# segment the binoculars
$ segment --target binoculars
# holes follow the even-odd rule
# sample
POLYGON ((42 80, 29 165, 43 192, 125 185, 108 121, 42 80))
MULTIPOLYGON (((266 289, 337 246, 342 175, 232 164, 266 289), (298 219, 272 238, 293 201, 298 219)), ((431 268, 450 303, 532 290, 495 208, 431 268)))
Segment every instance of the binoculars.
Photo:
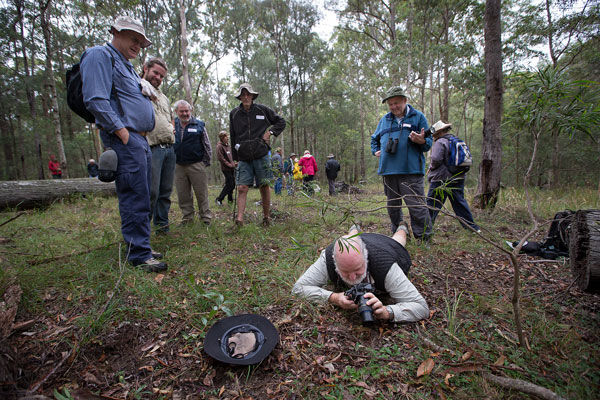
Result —
POLYGON ((388 140, 387 145, 386 143, 385 151, 390 154, 395 154, 397 151, 399 140, 398 138, 391 138, 391 136, 388 140))

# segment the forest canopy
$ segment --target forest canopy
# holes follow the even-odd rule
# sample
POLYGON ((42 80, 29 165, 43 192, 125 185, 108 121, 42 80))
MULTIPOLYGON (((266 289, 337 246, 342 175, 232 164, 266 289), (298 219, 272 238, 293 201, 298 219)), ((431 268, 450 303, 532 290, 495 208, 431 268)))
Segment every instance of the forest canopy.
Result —
MULTIPOLYGON (((418 1, 413 0, 349 1, 256 0, 66 1, 4 0, 0 2, 0 56, 1 82, 0 119, 2 180, 49 178, 48 157, 55 153, 63 165, 63 175, 83 178, 88 158, 96 158, 103 148, 94 138, 96 129, 68 110, 65 95, 65 71, 78 60, 86 48, 110 41, 109 26, 117 15, 126 14, 141 20, 152 43, 133 63, 139 72, 145 59, 154 56, 164 58, 170 70, 161 87, 172 103, 180 99, 192 99, 196 117, 205 121, 213 144, 220 130, 227 130, 227 112, 238 104, 232 93, 241 82, 250 82, 260 93, 259 101, 276 109, 289 123, 276 143, 286 154, 310 149, 319 163, 325 163, 326 155, 333 152, 344 167, 341 177, 349 182, 376 178, 376 159, 370 155, 369 137, 387 108, 380 100, 386 89, 395 84, 407 88, 412 106, 424 112, 430 124, 440 119, 453 123, 454 132, 469 144, 475 156, 475 170, 481 150, 485 85, 483 41, 485 1, 470 0, 418 1), (336 24, 329 38, 316 33, 323 24, 336 24), (336 17, 324 20, 324 11, 336 17), (189 66, 183 69, 184 54, 189 66)), ((570 184, 598 184, 600 170, 589 166, 597 164, 599 152, 600 10, 599 0, 503 1, 501 13, 504 98, 502 125, 502 181, 506 186, 521 184, 536 141, 540 141, 530 183, 542 187, 570 184)), ((213 164, 210 178, 216 182, 221 174, 213 164)))

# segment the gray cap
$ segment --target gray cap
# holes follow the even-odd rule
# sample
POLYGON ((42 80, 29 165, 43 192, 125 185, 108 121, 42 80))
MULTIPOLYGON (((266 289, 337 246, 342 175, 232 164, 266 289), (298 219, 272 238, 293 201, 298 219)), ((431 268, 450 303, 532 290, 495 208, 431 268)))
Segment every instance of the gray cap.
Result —
POLYGON ((253 95, 253 99, 256 99, 259 95, 259 93, 253 90, 252 86, 248 83, 243 83, 239 86, 238 91, 235 97, 239 100, 242 93, 242 90, 245 89, 251 94, 253 95))
POLYGON ((409 97, 401 86, 394 86, 387 90, 385 95, 383 99, 382 98, 382 103, 384 103, 389 99, 395 97, 400 97, 398 96, 404 97, 408 99, 409 97))
POLYGON ((152 44, 148 39, 145 34, 145 30, 141 22, 128 16, 123 15, 117 17, 111 27, 117 31, 128 30, 133 31, 142 35, 144 39, 144 41, 141 45, 142 48, 146 48, 152 44))
POLYGON ((98 179, 103 182, 111 182, 115 180, 118 163, 118 158, 116 153, 113 149, 109 149, 104 152, 100 156, 98 165, 99 171, 98 179))

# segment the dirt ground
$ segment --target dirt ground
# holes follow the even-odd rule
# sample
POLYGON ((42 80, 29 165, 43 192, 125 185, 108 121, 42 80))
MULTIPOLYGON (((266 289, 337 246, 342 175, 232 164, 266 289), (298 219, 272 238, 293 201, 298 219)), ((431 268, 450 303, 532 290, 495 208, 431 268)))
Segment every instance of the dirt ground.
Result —
MULTIPOLYGON (((499 334, 509 343, 517 343, 510 303, 513 271, 506 256, 493 252, 443 254, 447 268, 441 267, 436 256, 426 256, 430 249, 422 248, 412 254, 413 262, 410 277, 428 302, 431 312, 430 318, 419 323, 396 325, 381 323, 372 329, 361 327, 357 314, 338 311, 328 306, 315 306, 294 298, 262 309, 260 313, 271 320, 279 331, 280 341, 274 351, 260 365, 253 367, 234 367, 216 362, 203 352, 203 331, 189 324, 183 316, 172 313, 169 320, 134 320, 110 326, 102 334, 80 344, 82 329, 76 323, 86 312, 85 300, 66 310, 58 292, 47 291, 44 300, 44 310, 32 315, 19 314, 12 331, 0 345, 0 397, 8 399, 53 397, 56 389, 63 395, 66 388, 75 399, 137 399, 156 398, 191 399, 288 399, 336 397, 352 398, 447 398, 444 393, 454 392, 454 398, 469 398, 468 394, 452 388, 447 376, 463 375, 474 380, 479 372, 503 373, 524 371, 518 365, 491 361, 481 343, 499 334), (464 338, 441 342, 438 333, 446 331, 447 320, 444 315, 447 300, 456 289, 464 295, 472 306, 460 317, 469 320, 471 330, 483 335, 477 343, 467 343, 464 338), (431 373, 439 380, 447 382, 447 387, 425 382, 417 374, 428 354, 435 359, 436 367, 431 373), (358 372, 352 377, 347 376, 349 367, 358 372), (491 293, 498 300, 486 304, 491 293), (489 324, 489 316, 494 316, 494 327, 489 324), (27 391, 39 396, 26 396, 27 391)), ((573 283, 568 263, 550 262, 524 257, 522 261, 522 307, 530 312, 541 303, 544 312, 576 330, 578 337, 587 342, 597 344, 600 338, 600 296, 581 292, 573 283)), ((555 357, 569 357, 556 348, 556 354, 543 355, 532 368, 539 368, 543 374, 561 374, 549 367, 555 357)), ((479 397, 495 399, 495 389, 487 387, 479 397)), ((501 354, 504 347, 490 343, 501 354)))

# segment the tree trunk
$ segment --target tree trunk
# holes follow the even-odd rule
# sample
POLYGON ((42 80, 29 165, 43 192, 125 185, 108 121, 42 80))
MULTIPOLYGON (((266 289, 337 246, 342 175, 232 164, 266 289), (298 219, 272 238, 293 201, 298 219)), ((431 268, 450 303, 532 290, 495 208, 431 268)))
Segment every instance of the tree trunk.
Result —
POLYGON ((193 105, 192 93, 191 88, 191 81, 189 73, 188 59, 187 46, 187 36, 186 19, 184 2, 183 0, 179 0, 179 6, 180 24, 181 36, 180 40, 182 64, 182 82, 185 92, 186 97, 186 101, 192 106, 192 112, 194 115, 195 111, 193 105))
POLYGON ((52 64, 52 56, 51 35, 49 22, 51 6, 52 8, 51 0, 40 0, 41 24, 43 32, 46 51, 46 83, 47 93, 50 99, 52 117, 54 125, 54 133, 63 176, 69 178, 68 168, 62 136, 59 108, 52 64))
POLYGON ((572 274, 581 290, 592 292, 596 292, 600 291, 600 231, 597 226, 600 226, 600 210, 580 210, 575 213, 570 228, 571 232, 569 236, 569 254, 572 274))
POLYGON ((27 181, 12 181, 0 182, 0 209, 7 208, 14 208, 23 209, 44 206, 48 205, 59 199, 72 195, 84 195, 92 193, 97 194, 114 195, 116 192, 114 183, 105 183, 96 179, 84 178, 79 178, 75 179, 66 179, 27 181))
POLYGON ((502 83, 502 53, 500 12, 501 8, 501 0, 486 0, 484 37, 485 41, 484 49, 485 59, 486 83, 486 93, 484 107, 483 136, 482 149, 482 159, 479 170, 479 182, 474 201, 475 206, 482 209, 495 207, 500 187, 501 173, 501 159, 502 155, 501 140, 502 95, 503 90, 502 83))
MULTIPOLYGON (((449 60, 448 51, 445 51, 443 57, 443 81, 440 90, 441 90, 442 106, 440 112, 440 118, 442 121, 449 122, 449 60)), ((444 27, 443 42, 446 47, 449 41, 449 37, 450 11, 448 5, 446 4, 443 15, 444 27)))

